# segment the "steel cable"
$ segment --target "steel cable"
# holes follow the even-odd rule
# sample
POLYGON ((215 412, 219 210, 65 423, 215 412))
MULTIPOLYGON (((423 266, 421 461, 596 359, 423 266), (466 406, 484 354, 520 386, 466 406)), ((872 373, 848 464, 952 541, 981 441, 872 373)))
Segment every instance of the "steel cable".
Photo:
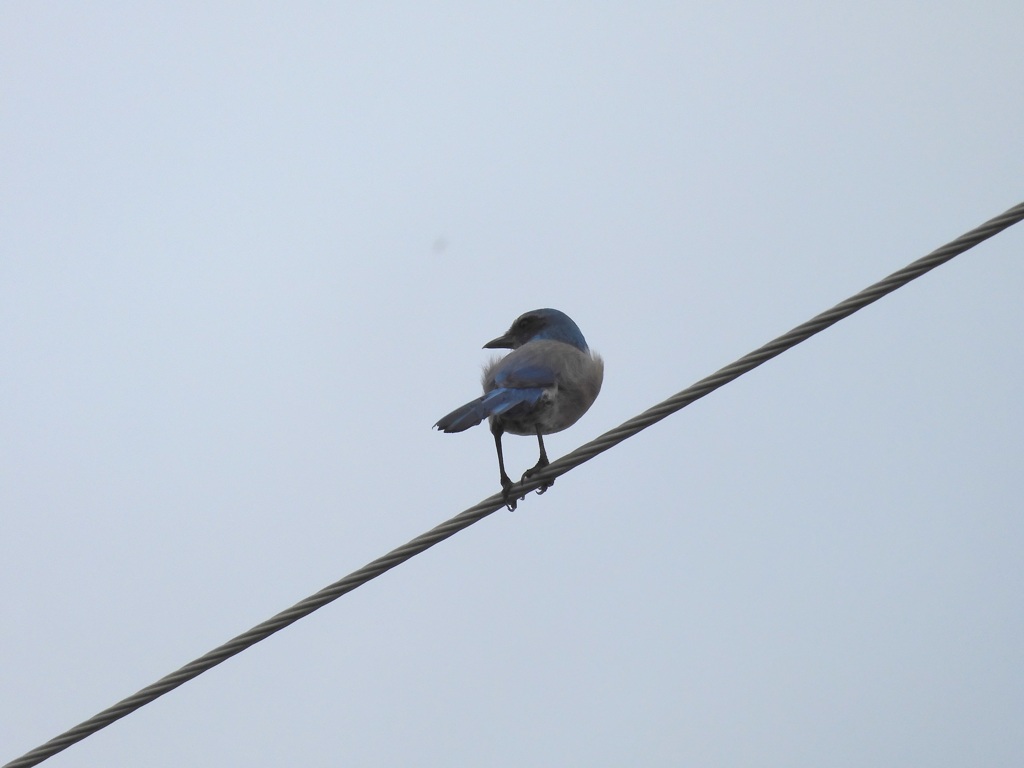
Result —
MULTIPOLYGON (((559 459, 512 490, 520 496, 563 474, 692 403, 902 286, 1016 223, 1024 219, 1023 202, 804 323, 559 459)), ((3 768, 28 768, 63 750, 360 586, 505 506, 500 494, 495 494, 254 627, 4 766, 3 768)))

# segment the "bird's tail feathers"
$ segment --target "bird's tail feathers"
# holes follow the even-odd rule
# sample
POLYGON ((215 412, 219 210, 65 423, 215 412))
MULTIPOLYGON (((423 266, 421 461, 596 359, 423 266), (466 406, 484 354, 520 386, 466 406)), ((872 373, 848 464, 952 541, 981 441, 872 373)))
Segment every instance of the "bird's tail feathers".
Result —
POLYGON ((480 423, 489 416, 502 414, 517 406, 524 404, 535 405, 543 393, 543 388, 498 388, 456 409, 439 420, 434 426, 446 433, 461 432, 480 423))

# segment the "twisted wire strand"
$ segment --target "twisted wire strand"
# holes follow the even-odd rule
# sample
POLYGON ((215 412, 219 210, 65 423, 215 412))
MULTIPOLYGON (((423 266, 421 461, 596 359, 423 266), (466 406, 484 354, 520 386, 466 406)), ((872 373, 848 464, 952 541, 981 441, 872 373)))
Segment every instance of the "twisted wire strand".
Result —
MULTIPOLYGON (((563 474, 692 403, 902 286, 1018 222, 1024 219, 1024 202, 1005 212, 771 341, 736 361, 560 458, 513 489, 514 493, 521 496, 563 474)), ((498 510, 505 505, 501 495, 495 494, 290 607, 22 756, 2 768, 29 768, 109 725, 217 665, 498 510)))

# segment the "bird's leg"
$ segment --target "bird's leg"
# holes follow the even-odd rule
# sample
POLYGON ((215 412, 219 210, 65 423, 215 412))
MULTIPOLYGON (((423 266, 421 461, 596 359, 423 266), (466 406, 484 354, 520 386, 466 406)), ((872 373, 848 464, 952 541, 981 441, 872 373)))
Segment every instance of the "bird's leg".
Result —
MULTIPOLYGON (((540 453, 538 462, 534 467, 526 471, 522 477, 523 482, 524 481, 550 464, 542 438, 540 425, 536 426, 536 432, 538 440, 540 453)), ((537 488, 537 493, 542 494, 555 483, 552 478, 544 484, 537 488)))
POLYGON ((500 475, 500 481, 502 488, 502 494, 504 502, 510 511, 515 511, 517 504, 517 500, 509 498, 509 492, 513 484, 511 480, 508 476, 504 467, 501 437, 503 431, 501 427, 496 424, 492 424, 492 434, 494 435, 496 451, 499 465, 500 475))

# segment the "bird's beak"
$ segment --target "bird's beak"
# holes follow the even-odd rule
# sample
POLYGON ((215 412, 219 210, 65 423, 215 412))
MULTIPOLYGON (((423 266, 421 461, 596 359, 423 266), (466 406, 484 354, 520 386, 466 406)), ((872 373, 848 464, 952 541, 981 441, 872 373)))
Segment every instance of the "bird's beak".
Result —
POLYGON ((514 343, 510 336, 507 332, 506 334, 490 341, 483 346, 484 349, 511 349, 514 347, 514 343))

